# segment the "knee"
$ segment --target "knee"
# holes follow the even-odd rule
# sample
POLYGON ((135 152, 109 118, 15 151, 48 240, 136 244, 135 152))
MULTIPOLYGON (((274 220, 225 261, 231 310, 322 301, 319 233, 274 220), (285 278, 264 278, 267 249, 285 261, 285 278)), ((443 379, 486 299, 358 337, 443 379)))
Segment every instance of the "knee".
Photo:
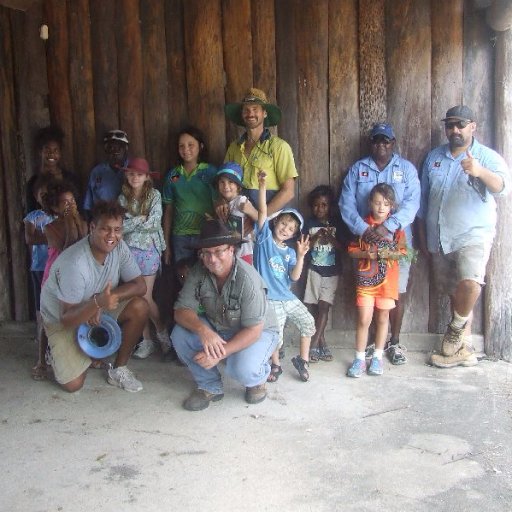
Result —
POLYGON ((142 319, 147 320, 149 313, 149 306, 147 301, 142 297, 133 297, 130 301, 126 308, 126 319, 142 319))
POLYGON ((83 386, 85 381, 85 376, 86 374, 84 373, 77 378, 65 384, 61 384, 61 387, 66 391, 70 393, 73 393, 80 390, 83 386))

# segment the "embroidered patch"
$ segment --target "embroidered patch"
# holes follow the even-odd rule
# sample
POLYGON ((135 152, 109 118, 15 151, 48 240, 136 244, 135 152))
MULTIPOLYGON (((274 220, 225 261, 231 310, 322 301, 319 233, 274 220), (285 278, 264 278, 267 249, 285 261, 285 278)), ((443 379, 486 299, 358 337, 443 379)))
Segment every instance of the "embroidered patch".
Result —
POLYGON ((393 170, 393 174, 392 179, 393 183, 402 183, 404 180, 404 172, 401 170, 393 170))
POLYGON ((435 168, 439 168, 441 165, 441 161, 436 161, 435 163, 434 161, 434 166, 435 168))
POLYGON ((361 171, 360 174, 361 177, 368 177, 369 175, 368 171, 361 171))

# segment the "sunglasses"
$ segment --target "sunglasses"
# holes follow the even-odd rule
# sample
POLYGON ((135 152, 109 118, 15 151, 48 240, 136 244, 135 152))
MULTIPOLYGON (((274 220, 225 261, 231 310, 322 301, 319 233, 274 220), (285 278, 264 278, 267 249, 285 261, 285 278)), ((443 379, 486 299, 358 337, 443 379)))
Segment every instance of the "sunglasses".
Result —
POLYGON ((450 130, 454 129, 455 127, 461 130, 467 127, 472 121, 468 120, 457 120, 459 121, 455 121, 445 122, 445 129, 450 130))
POLYGON ((392 139, 390 139, 384 136, 379 136, 371 139, 371 143, 375 145, 382 144, 386 145, 390 145, 392 143, 392 139))

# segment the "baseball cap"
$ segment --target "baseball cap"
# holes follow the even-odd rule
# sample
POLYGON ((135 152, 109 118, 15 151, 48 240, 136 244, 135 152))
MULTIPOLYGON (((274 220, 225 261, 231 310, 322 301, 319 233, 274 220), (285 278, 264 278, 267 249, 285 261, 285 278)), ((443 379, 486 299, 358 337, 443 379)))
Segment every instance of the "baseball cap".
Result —
POLYGON ((382 135, 388 138, 389 139, 395 139, 395 135, 393 129, 391 125, 387 123, 378 123, 373 126, 370 136, 371 139, 375 137, 375 136, 382 135))
POLYGON ((104 137, 103 142, 106 143, 110 141, 117 141, 122 142, 129 145, 129 141, 126 132, 116 129, 118 130, 112 130, 108 131, 104 137))
POLYGON ((474 121, 475 117, 473 111, 468 107, 464 105, 459 105, 451 108, 447 111, 445 117, 440 121, 446 121, 452 119, 457 120, 470 121, 474 121))

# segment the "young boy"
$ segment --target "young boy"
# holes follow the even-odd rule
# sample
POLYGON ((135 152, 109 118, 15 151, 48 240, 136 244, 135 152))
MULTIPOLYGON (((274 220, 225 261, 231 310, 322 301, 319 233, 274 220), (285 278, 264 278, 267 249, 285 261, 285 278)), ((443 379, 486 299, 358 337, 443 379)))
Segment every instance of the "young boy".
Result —
POLYGON ((300 355, 292 358, 292 362, 304 382, 308 381, 309 352, 311 337, 315 332, 315 321, 304 305, 290 290, 291 283, 299 279, 304 265, 304 258, 309 248, 309 239, 308 235, 302 235, 297 242, 297 252, 284 243, 301 231, 303 224, 302 216, 294 208, 284 208, 275 218, 271 229, 267 216, 266 193, 266 174, 262 171, 258 174, 259 186, 259 205, 258 220, 254 250, 254 265, 268 286, 268 299, 276 314, 280 330, 280 344, 272 355, 271 373, 268 378, 269 383, 277 381, 282 372, 279 357, 279 348, 283 343, 283 331, 287 317, 296 325, 300 332, 300 355))

